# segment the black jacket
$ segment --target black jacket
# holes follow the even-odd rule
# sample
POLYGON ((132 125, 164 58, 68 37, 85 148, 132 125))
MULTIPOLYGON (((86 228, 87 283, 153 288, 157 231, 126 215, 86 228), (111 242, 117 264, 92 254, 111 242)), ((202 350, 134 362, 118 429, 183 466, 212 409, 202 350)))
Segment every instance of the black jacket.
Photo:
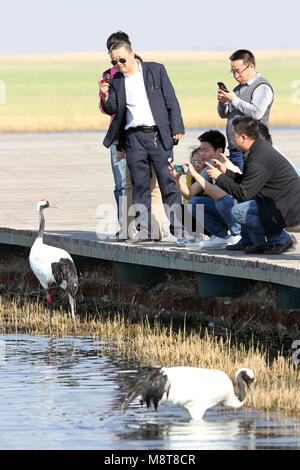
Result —
MULTIPOLYGON (((173 145, 172 135, 179 133, 184 133, 184 127, 182 119, 180 107, 173 88, 164 66, 154 62, 141 62, 145 86, 154 120, 159 129, 163 144, 166 150, 172 149, 173 145)), ((104 105, 102 101, 103 110, 110 115, 115 115, 111 123, 103 142, 104 146, 109 147, 114 141, 118 140, 120 146, 124 146, 124 130, 126 123, 126 97, 124 75, 118 72, 113 77, 110 83, 108 102, 104 105)))
POLYGON ((266 235, 271 235, 282 230, 284 228, 295 224, 300 221, 300 179, 292 166, 285 157, 277 151, 265 140, 258 138, 251 146, 245 159, 243 174, 234 173, 228 170, 225 175, 220 175, 215 182, 223 189, 235 198, 239 202, 243 202, 255 199, 258 206, 259 212, 266 235))

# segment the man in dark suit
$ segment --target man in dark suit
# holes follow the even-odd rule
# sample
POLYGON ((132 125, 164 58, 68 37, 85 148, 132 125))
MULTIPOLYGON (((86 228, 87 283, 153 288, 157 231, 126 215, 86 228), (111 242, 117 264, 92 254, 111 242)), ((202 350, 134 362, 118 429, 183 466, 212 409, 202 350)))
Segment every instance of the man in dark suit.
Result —
MULTIPOLYGON (((110 52, 112 65, 118 70, 109 84, 104 82, 100 87, 102 107, 108 115, 115 115, 103 142, 107 148, 116 141, 118 150, 126 152, 127 163, 132 181, 135 210, 139 212, 140 232, 135 241, 144 241, 155 238, 151 232, 151 199, 150 194, 151 162, 155 171, 165 207, 170 208, 181 203, 181 197, 174 181, 169 172, 168 165, 168 160, 172 155, 173 145, 177 143, 184 134, 184 128, 179 104, 172 85, 163 65, 153 62, 144 62, 137 60, 129 44, 124 41, 114 45, 110 52)), ((171 223, 171 232, 174 232, 174 227, 171 223)))

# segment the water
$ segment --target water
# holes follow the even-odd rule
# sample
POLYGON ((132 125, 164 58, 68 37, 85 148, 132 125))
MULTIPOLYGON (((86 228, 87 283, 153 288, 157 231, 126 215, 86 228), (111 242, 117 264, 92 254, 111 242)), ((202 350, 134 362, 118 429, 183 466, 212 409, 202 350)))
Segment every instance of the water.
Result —
POLYGON ((300 449, 300 419, 286 418, 275 413, 265 414, 243 408, 236 410, 219 406, 207 411, 204 420, 200 422, 190 420, 182 409, 162 408, 156 413, 134 404, 124 414, 120 409, 126 390, 130 374, 126 370, 135 368, 136 364, 130 364, 120 357, 114 343, 95 341, 90 337, 78 338, 50 338, 46 336, 12 335, 0 335, 0 449, 71 449, 140 450, 149 450, 242 449, 300 449))

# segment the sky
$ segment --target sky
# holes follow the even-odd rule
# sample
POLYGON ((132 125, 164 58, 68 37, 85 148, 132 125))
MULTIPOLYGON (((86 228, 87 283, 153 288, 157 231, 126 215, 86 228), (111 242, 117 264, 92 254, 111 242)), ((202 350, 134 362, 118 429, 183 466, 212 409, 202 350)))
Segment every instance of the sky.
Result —
POLYGON ((106 39, 113 32, 121 30, 129 34, 134 50, 190 50, 235 50, 241 48, 253 50, 278 49, 300 49, 299 19, 300 15, 300 0, 253 0, 241 2, 230 0, 206 0, 111 0, 0 0, 0 55, 25 54, 44 54, 76 52, 105 52, 106 39))

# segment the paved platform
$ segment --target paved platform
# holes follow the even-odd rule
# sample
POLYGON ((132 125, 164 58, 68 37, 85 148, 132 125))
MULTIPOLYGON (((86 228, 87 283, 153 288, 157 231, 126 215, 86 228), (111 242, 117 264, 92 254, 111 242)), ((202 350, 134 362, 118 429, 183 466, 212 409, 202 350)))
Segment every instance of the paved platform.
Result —
MULTIPOLYGON (((38 228, 37 201, 43 197, 62 206, 64 210, 50 210, 45 211, 46 221, 47 242, 64 248, 73 254, 128 263, 183 270, 270 282, 300 288, 300 242, 294 251, 278 256, 252 256, 241 253, 233 254, 223 251, 208 252, 178 248, 174 242, 166 242, 133 246, 127 244, 100 240, 95 232, 113 233, 117 230, 116 215, 116 208, 113 196, 113 179, 110 167, 109 151, 102 146, 104 132, 64 132, 56 133, 0 134, 0 158, 2 175, 0 190, 0 242, 25 246, 31 246, 38 228)), ((273 129, 272 133, 274 144, 295 163, 300 166, 300 134, 298 129, 273 129)), ((203 130, 189 130, 175 150, 175 161, 181 162, 188 158, 190 148, 197 145, 197 137, 203 130)))

